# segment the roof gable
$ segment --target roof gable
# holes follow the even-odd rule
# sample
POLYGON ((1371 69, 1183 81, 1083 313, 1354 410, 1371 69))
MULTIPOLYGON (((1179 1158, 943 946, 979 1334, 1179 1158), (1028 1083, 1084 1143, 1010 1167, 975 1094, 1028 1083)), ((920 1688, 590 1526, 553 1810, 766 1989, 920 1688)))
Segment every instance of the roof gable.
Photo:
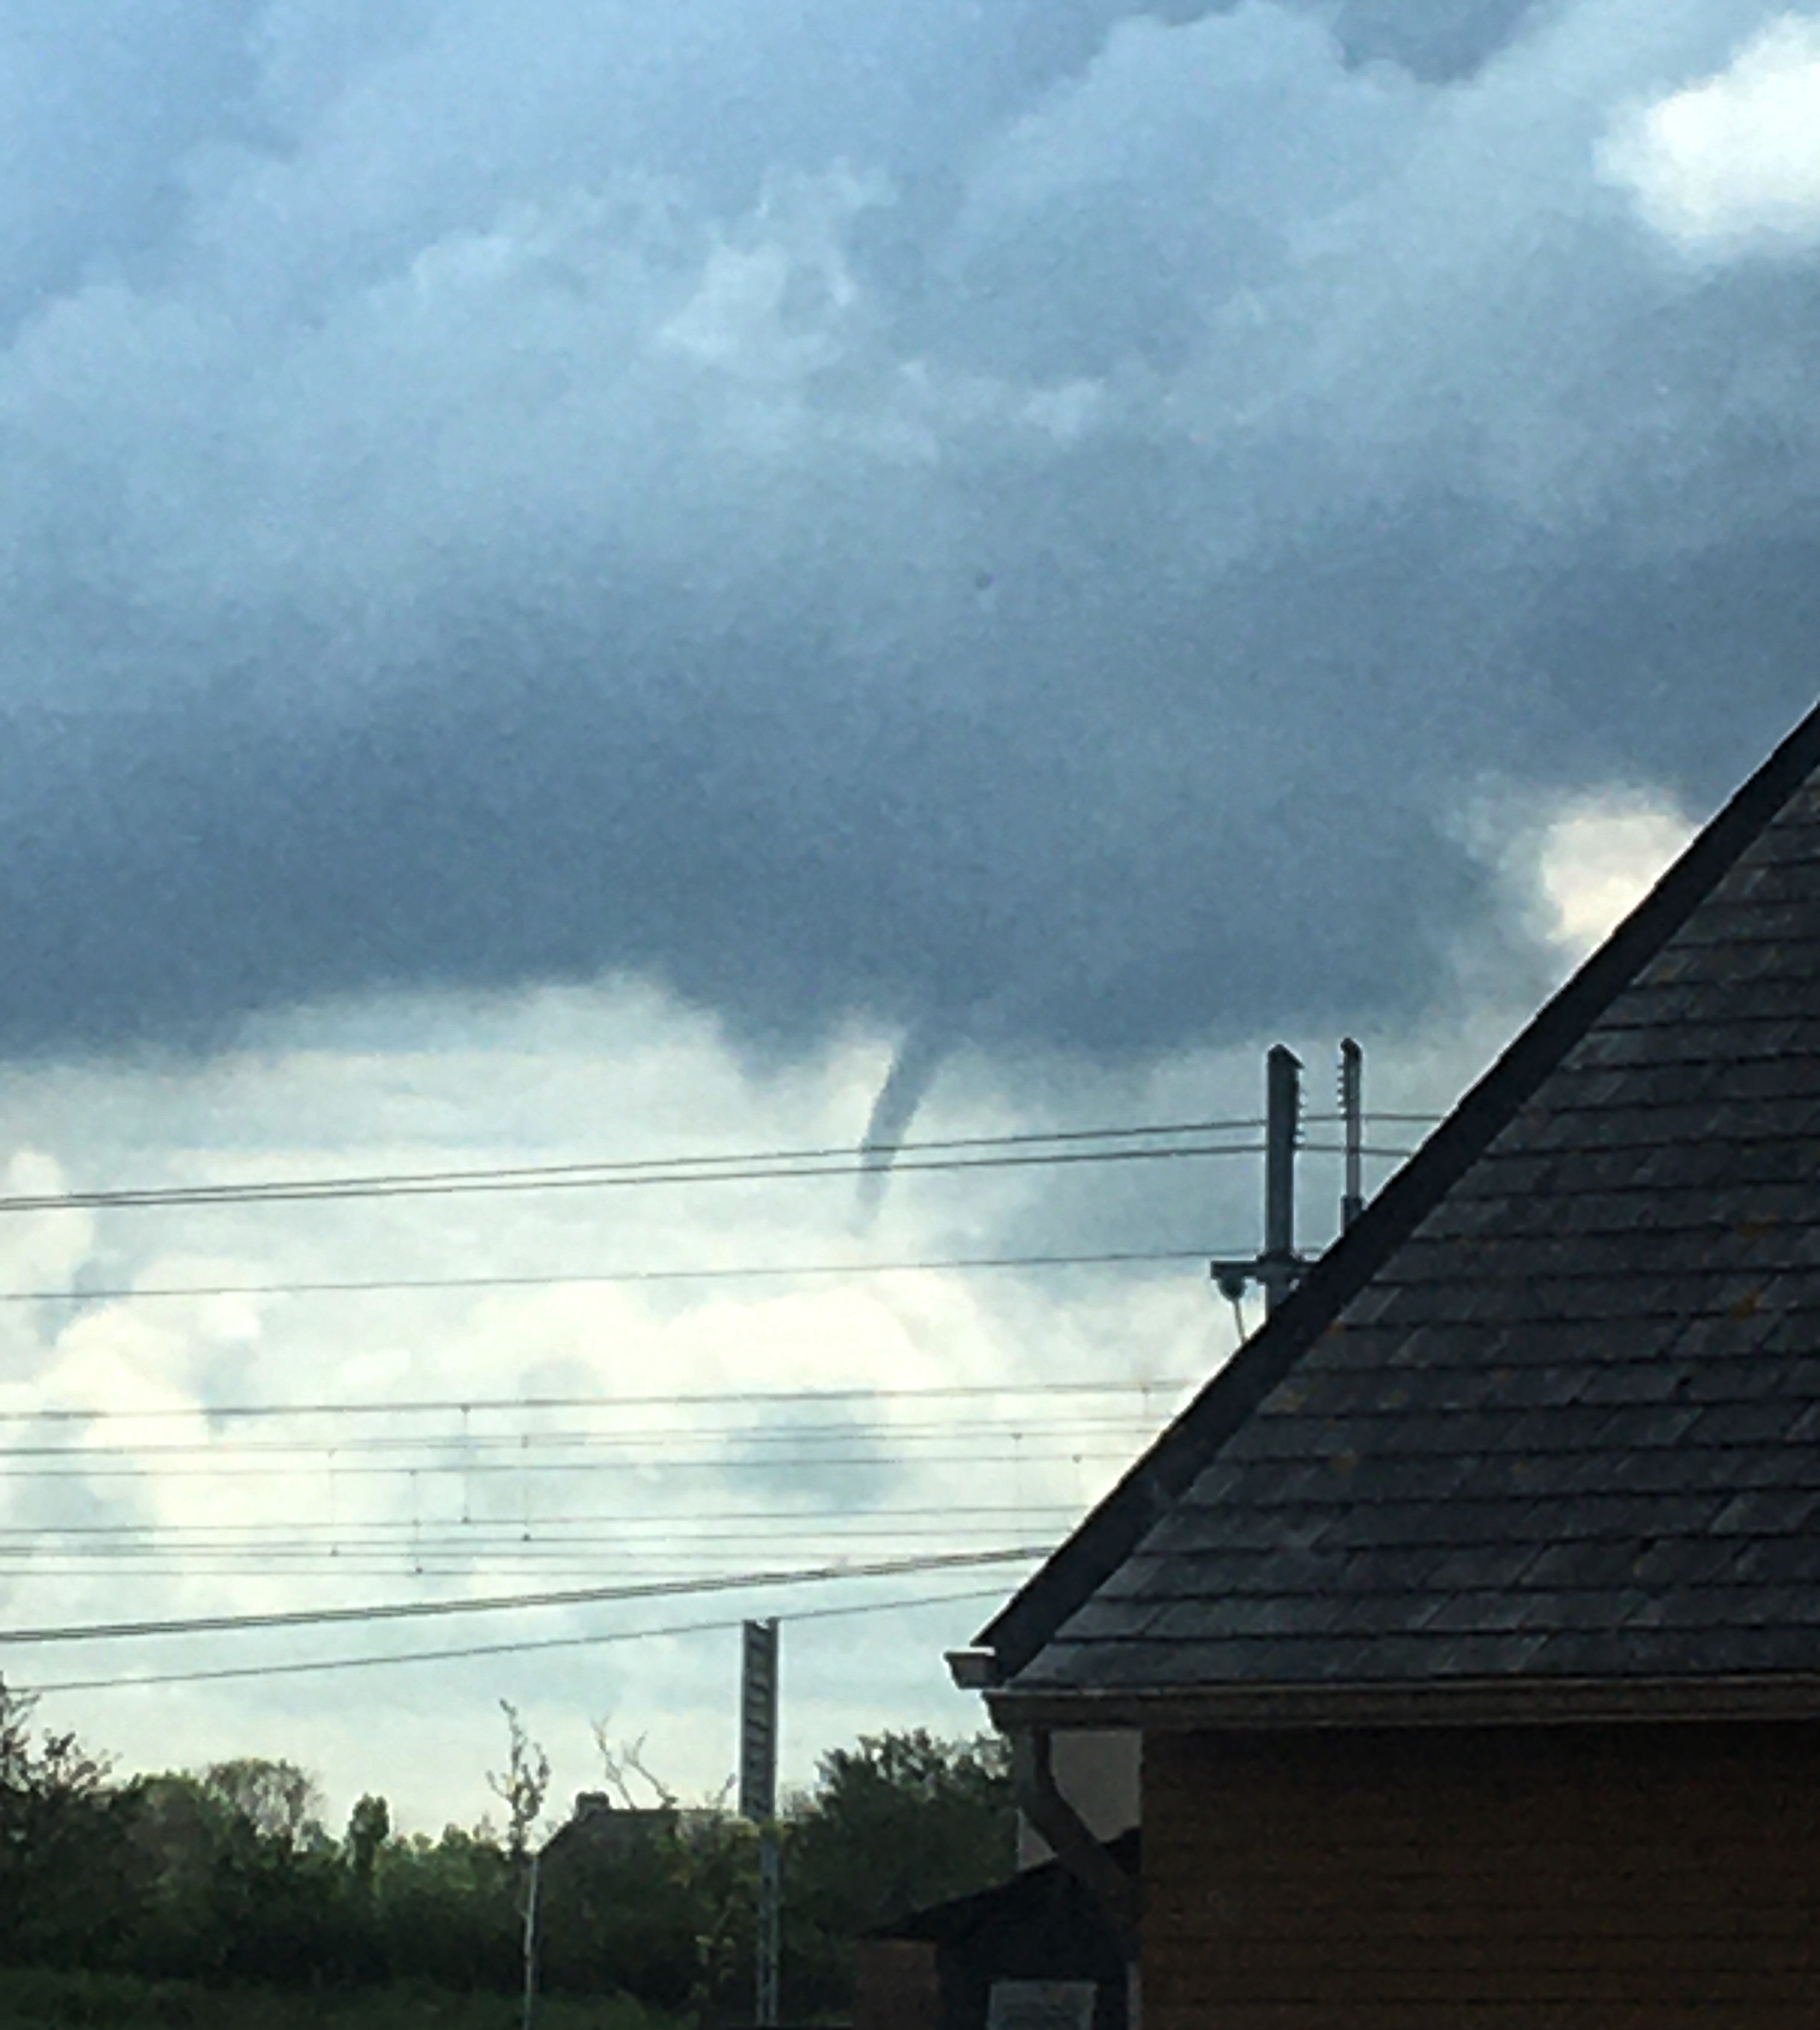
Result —
POLYGON ((1820 1681, 1820 713, 1788 738, 1600 950, 1539 1015, 1418 1155, 980 1639, 996 1653, 1000 1702, 1205 1691, 1813 1674, 1820 1681))

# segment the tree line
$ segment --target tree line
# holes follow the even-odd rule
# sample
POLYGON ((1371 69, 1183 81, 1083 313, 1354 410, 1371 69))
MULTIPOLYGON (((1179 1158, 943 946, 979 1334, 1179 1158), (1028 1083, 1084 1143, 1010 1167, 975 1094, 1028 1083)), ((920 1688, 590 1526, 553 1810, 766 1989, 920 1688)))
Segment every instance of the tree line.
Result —
MULTIPOLYGON (((684 1807, 646 1768, 638 1746, 601 1739, 605 1790, 552 1838, 542 1831, 549 1766, 509 1708, 507 1768, 489 1779, 505 1816, 431 1837, 396 1832, 385 1798, 363 1796, 339 1832, 325 1824, 317 1786, 290 1761, 250 1758, 121 1779, 72 1734, 37 1727, 32 1701, 0 1686, 0 1965, 283 1986, 353 1988, 410 1980, 452 1989, 515 1992, 523 1980, 524 1919, 537 1856, 539 1981, 546 1991, 631 1996, 653 2010, 700 2024, 750 2019, 757 1872, 757 1835, 720 1801, 684 1807)), ((1003 1879, 1014 1862, 1014 1815, 1003 1746, 992 1737, 947 1742, 918 1731, 880 1734, 822 1756, 813 1786, 783 1806, 785 2013, 792 2019, 841 2012, 850 1998, 855 1939, 912 1909, 1003 1879)))

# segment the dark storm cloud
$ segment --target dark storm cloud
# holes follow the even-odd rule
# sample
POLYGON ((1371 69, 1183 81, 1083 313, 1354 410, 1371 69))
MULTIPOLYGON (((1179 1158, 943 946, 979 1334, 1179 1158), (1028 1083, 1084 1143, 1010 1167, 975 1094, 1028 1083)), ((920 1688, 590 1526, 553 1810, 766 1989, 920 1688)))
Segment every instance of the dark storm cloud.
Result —
POLYGON ((22 124, 0 182, 11 344, 0 360, 0 556, 9 629, 0 658, 0 1039, 14 1050, 214 1039, 248 1010, 340 992, 646 972, 718 1010, 737 1034, 788 1047, 858 1009, 916 1035, 1146 1051, 1289 1015, 1353 1019, 1417 1006, 1444 982, 1450 941, 1487 902, 1457 820, 1484 780, 1547 794, 1619 776, 1710 799, 1808 701, 1820 631, 1812 333, 1820 231, 1690 249, 1639 198, 1638 110, 1722 66, 1779 11, 1759 4, 1243 6, 1129 17, 1107 4, 612 7, 566 0, 400 7, 376 35, 352 5, 170 5, 6 35, 22 124))

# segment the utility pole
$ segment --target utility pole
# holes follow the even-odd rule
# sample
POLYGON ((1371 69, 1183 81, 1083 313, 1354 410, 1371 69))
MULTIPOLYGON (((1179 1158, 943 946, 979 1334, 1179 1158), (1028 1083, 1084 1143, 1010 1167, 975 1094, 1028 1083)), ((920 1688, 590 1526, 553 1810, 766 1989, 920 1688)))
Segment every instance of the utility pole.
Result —
POLYGON ((534 2030, 537 2014, 542 1850, 533 1847, 527 1880, 523 1930, 523 1976, 522 1996, 521 2030, 534 2030))
POLYGON ((1258 1266, 1265 1292, 1267 1314, 1292 1289, 1301 1269, 1294 1247, 1296 1148, 1300 1125, 1301 1061, 1286 1046, 1273 1046, 1267 1058, 1266 1192, 1264 1249, 1258 1266))
MULTIPOLYGON (((1301 1118, 1301 1061, 1284 1045, 1271 1047, 1267 1057, 1266 1162, 1264 1245, 1259 1255, 1249 1259, 1215 1260, 1210 1269, 1217 1288, 1234 1307, 1240 1339, 1245 1337, 1241 1299, 1253 1283, 1264 1288, 1267 1314, 1293 1291, 1308 1266, 1295 1247, 1296 1163, 1301 1118)), ((1349 1036, 1339 1045, 1338 1088, 1344 1132, 1345 1177, 1340 1207, 1342 1232, 1350 1226, 1364 1210, 1363 1169, 1363 1050, 1357 1041, 1349 1036)))
POLYGON ((1263 1286, 1267 1313, 1292 1291, 1305 1266, 1295 1249, 1295 1165, 1300 1125, 1301 1061, 1286 1046, 1273 1046, 1267 1058, 1266 1165, 1264 1249, 1250 1260, 1215 1262, 1211 1271, 1220 1292, 1237 1307, 1249 1284, 1263 1286))
POLYGON ((759 1852, 755 2015, 757 2030, 774 2030, 779 2022, 782 1889, 780 1854, 776 1827, 779 1686, 779 1623, 773 1619, 745 1622, 743 1627, 739 1805, 740 1815, 759 1828, 759 1852))
POLYGON ((1344 1232, 1364 1210, 1362 1174, 1363 1147, 1363 1050, 1357 1041, 1348 1036, 1341 1042, 1338 1077, 1340 1103, 1344 1128, 1345 1178, 1341 1203, 1341 1229, 1344 1232))

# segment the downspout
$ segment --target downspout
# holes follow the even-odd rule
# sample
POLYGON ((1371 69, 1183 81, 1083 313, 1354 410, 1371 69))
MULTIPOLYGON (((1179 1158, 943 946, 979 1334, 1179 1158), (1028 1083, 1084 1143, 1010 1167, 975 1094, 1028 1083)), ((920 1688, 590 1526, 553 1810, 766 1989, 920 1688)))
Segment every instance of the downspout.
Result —
POLYGON ((1010 1729, 1014 1795, 1025 1818, 1054 1852, 1059 1864, 1094 1898, 1113 1925, 1128 1964, 1136 1961, 1142 1908, 1141 1885, 1120 1866, 1090 1830, 1057 1786, 1052 1765, 1050 1729, 1020 1727, 1010 1729))

